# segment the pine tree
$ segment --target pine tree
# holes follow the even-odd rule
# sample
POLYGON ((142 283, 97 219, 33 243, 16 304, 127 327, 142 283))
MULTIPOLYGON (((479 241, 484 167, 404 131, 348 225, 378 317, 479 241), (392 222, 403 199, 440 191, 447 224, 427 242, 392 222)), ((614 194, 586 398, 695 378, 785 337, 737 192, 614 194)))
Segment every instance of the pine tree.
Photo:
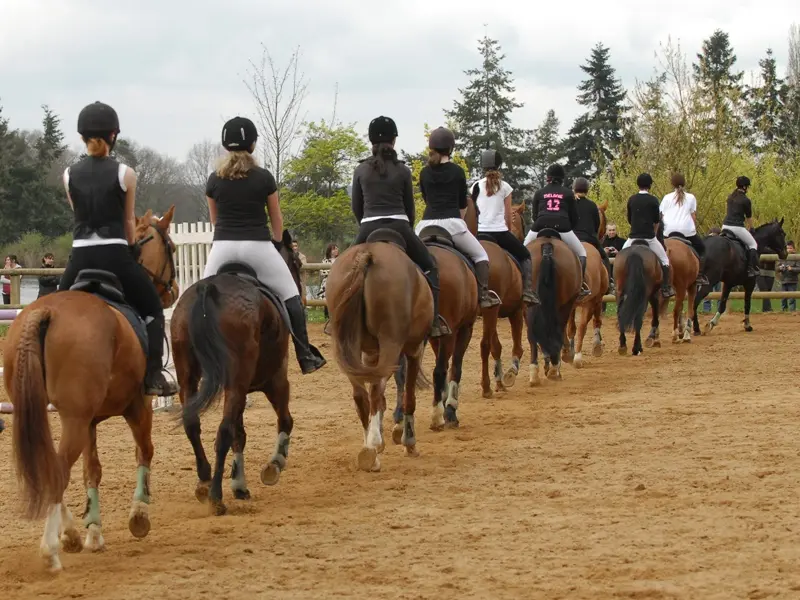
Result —
POLYGON ((531 171, 530 175, 534 186, 543 187, 546 182, 546 171, 549 166, 563 158, 564 150, 562 141, 559 136, 560 122, 553 109, 550 109, 542 123, 529 134, 527 146, 531 171))
POLYGON ((787 109, 784 114, 784 129, 786 133, 787 145, 796 150, 800 149, 800 26, 795 24, 790 28, 789 41, 789 52, 787 72, 787 109))
POLYGON ((776 60, 771 49, 767 49, 766 56, 758 62, 761 69, 759 85, 747 89, 744 96, 747 101, 746 112, 749 127, 753 142, 753 150, 759 153, 770 150, 775 150, 785 137, 787 88, 784 81, 777 76, 776 60))
POLYGON ((616 77, 615 69, 610 65, 610 50, 599 42, 592 50, 588 62, 580 68, 589 76, 578 87, 579 92, 577 102, 588 109, 586 113, 578 117, 568 133, 567 147, 568 170, 570 177, 585 176, 594 176, 608 163, 614 158, 622 141, 626 110, 625 101, 627 94, 621 83, 616 77))
POLYGON ((63 142, 64 136, 60 128, 60 121, 59 117, 55 115, 47 105, 43 105, 44 116, 42 122, 43 132, 41 137, 37 141, 35 147, 38 162, 40 167, 44 169, 49 168, 52 163, 60 157, 67 147, 63 142))
POLYGON ((464 71, 471 81, 466 88, 458 90, 463 99, 454 102, 453 109, 444 112, 452 122, 458 145, 472 172, 476 174, 480 167, 480 155, 482 150, 492 148, 499 150, 504 158, 504 176, 515 189, 523 187, 527 179, 523 146, 526 131, 512 126, 511 113, 524 105, 513 98, 515 89, 511 72, 502 67, 503 55, 498 41, 485 37, 479 41, 479 51, 482 57, 482 67, 464 71))

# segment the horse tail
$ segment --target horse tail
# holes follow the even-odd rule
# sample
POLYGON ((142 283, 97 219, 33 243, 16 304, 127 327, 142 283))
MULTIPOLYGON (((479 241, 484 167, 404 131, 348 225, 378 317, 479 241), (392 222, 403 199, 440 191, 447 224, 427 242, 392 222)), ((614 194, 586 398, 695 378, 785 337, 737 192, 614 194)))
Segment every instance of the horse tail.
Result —
POLYGON ((388 377, 396 370, 401 347, 384 343, 380 344, 379 359, 375 365, 369 366, 364 363, 362 357, 362 341, 366 324, 366 306, 364 298, 367 272, 374 263, 374 258, 370 250, 360 249, 354 258, 351 269, 344 277, 342 288, 346 290, 329 311, 332 316, 331 321, 335 343, 335 353, 337 361, 343 371, 348 377, 358 380, 375 381, 388 377))
POLYGON ((220 293, 212 278, 199 281, 196 288, 196 295, 189 311, 188 331, 191 348, 195 358, 199 364, 202 376, 198 392, 187 399, 183 408, 183 420, 196 418, 210 408, 228 382, 231 360, 230 353, 220 327, 219 303, 220 293))
POLYGON ((17 475, 22 489, 23 499, 26 506, 25 514, 30 519, 42 517, 49 505, 60 503, 67 481, 68 475, 54 445, 47 414, 48 396, 46 388, 43 348, 51 317, 50 308, 35 309, 25 315, 16 351, 14 377, 12 382, 14 411, 13 442, 17 475))
POLYGON ((563 342, 562 332, 559 327, 559 318, 557 302, 557 272, 555 265, 554 249, 552 242, 544 242, 541 247, 542 256, 537 281, 540 304, 534 312, 534 319, 533 323, 536 339, 546 356, 557 356, 561 350, 563 342))
POLYGON ((625 258, 625 282, 621 297, 622 301, 618 307, 618 323, 621 331, 637 331, 641 329, 648 300, 648 286, 646 280, 645 268, 642 256, 636 252, 632 252, 625 258))

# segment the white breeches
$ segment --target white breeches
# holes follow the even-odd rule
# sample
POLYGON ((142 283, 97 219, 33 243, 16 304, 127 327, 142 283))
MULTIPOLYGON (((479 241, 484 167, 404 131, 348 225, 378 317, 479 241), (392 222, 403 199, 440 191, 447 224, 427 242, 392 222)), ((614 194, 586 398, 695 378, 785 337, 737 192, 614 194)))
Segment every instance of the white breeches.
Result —
POLYGON ((751 233, 744 227, 725 225, 723 225, 721 229, 730 231, 750 249, 755 250, 758 248, 757 243, 751 233))
POLYGON ((239 262, 247 265, 254 269, 258 280, 270 289, 284 301, 299 295, 299 291, 289 268, 271 241, 245 241, 219 240, 213 242, 206 265, 203 278, 207 278, 216 274, 221 266, 228 262, 239 262))
MULTIPOLYGON (((577 236, 572 230, 567 232, 558 232, 561 240, 566 243, 569 248, 579 257, 586 257, 587 253, 585 248, 577 236)), ((532 230, 528 232, 523 244, 526 246, 534 241, 537 237, 539 233, 532 230)))
POLYGON ((460 251, 466 255, 475 263, 485 262, 489 260, 488 255, 476 237, 471 234, 467 228, 465 222, 461 219, 454 218, 450 219, 421 220, 415 228, 415 232, 418 236, 425 227, 432 226, 438 226, 443 228, 450 233, 454 246, 460 251))
MULTIPOLYGON (((648 243, 649 247, 656 255, 663 266, 669 266, 669 260, 666 251, 657 238, 641 238, 648 243)), ((628 238, 624 244, 623 249, 630 247, 636 239, 632 238, 628 238)))

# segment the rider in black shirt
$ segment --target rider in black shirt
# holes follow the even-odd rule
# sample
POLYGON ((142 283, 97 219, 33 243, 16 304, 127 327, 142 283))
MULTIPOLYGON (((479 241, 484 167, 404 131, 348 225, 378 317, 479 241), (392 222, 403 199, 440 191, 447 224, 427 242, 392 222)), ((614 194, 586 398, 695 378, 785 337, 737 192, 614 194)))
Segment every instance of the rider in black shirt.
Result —
POLYGON ((747 195, 747 191, 751 183, 747 176, 739 176, 736 181, 736 190, 727 198, 727 211, 722 228, 731 232, 748 247, 748 277, 755 277, 759 275, 759 260, 757 243, 748 229, 752 227, 752 204, 747 195))
POLYGON ((615 290, 611 264, 607 255, 598 238, 598 234, 601 221, 598 207, 594 202, 586 197, 589 190, 589 183, 586 178, 580 177, 573 182, 573 189, 576 199, 576 207, 578 215, 578 221, 574 231, 581 242, 588 243, 595 247, 599 253, 609 276, 608 294, 615 294, 615 290))

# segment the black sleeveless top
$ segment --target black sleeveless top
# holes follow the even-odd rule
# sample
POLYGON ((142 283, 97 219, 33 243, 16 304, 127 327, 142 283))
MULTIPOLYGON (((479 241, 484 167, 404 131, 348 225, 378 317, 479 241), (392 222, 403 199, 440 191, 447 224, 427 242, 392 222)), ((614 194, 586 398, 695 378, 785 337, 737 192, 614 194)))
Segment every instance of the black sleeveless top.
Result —
POLYGON ((75 220, 73 240, 89 239, 94 233, 105 239, 126 239, 125 228, 125 199, 126 193, 122 188, 120 181, 120 163, 109 157, 93 157, 89 156, 68 168, 68 188, 73 207, 75 220))

